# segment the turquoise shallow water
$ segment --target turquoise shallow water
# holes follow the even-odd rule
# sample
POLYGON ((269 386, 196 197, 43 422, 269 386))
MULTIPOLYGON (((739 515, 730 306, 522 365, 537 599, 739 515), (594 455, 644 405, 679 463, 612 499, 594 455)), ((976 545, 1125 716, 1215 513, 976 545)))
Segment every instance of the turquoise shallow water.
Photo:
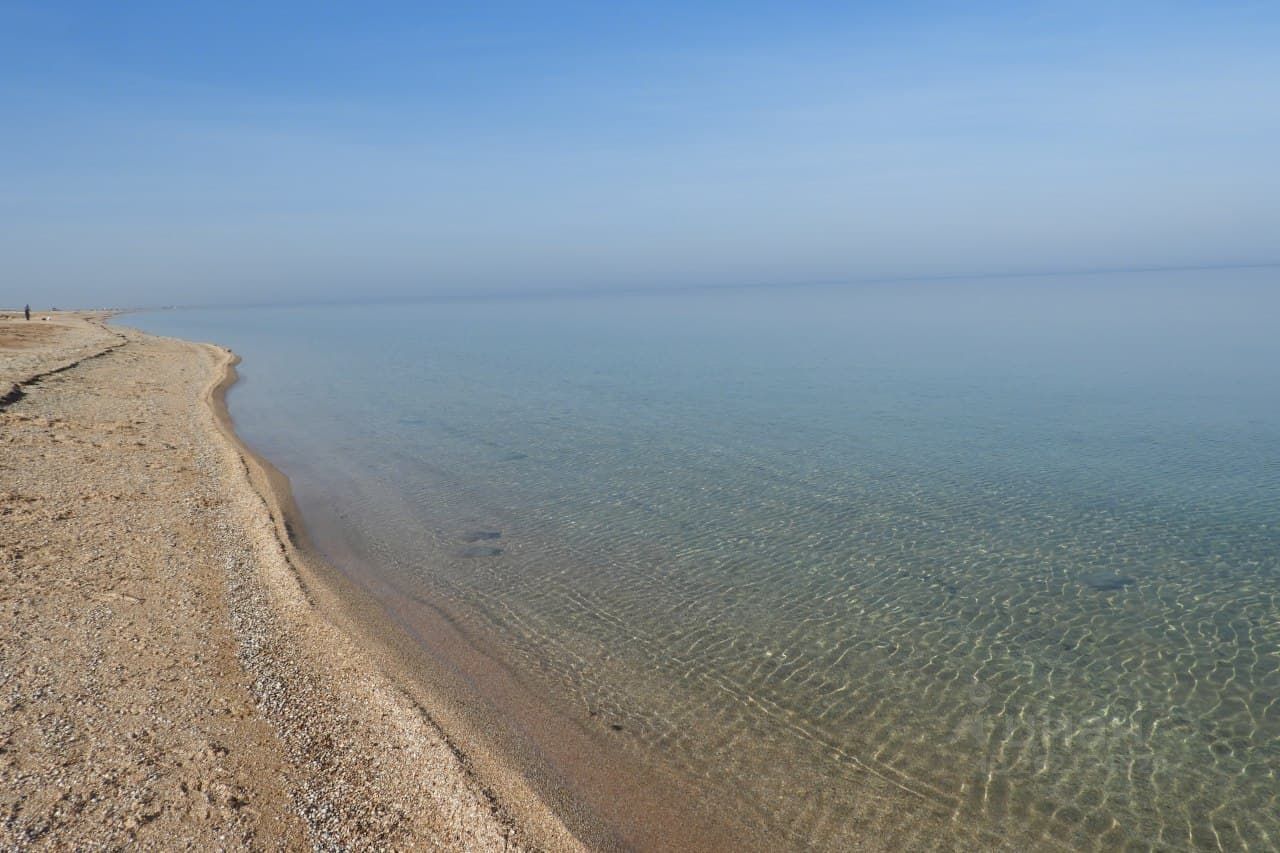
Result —
POLYGON ((1280 271, 1254 270, 814 288, 711 291, 154 313, 128 319, 147 330, 226 344, 245 358, 229 403, 241 434, 292 477, 304 513, 336 520, 329 531, 400 591, 440 600, 464 629, 489 639, 509 665, 629 758, 704 785, 727 801, 741 825, 764 827, 796 846, 841 849, 866 838, 884 846, 1267 849, 1280 845, 1280 339, 1280 271))

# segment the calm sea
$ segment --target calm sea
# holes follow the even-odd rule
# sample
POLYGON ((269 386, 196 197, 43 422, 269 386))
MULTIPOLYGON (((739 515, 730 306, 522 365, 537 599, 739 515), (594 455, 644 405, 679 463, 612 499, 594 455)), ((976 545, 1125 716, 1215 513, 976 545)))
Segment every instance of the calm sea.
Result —
POLYGON ((795 847, 883 846, 1262 849, 1280 846, 1280 269, 1261 269, 846 286, 432 301, 412 304, 173 311, 127 318, 153 332, 222 343, 244 358, 229 404, 241 435, 292 478, 304 516, 325 520, 315 539, 359 556, 390 589, 429 600, 622 760, 701 787, 743 827, 761 827, 795 847))

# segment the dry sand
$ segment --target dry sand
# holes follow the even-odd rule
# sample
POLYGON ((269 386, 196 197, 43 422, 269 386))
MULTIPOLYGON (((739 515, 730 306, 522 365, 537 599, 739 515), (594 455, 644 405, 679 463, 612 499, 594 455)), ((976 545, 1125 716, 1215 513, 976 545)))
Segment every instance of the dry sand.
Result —
POLYGON ((476 766, 327 603, 333 598, 299 560, 269 470, 233 440, 219 398, 234 376, 234 357, 226 350, 106 327, 100 315, 60 313, 44 320, 0 319, 0 849, 104 848, 576 849, 579 843, 518 777, 477 773, 476 766))

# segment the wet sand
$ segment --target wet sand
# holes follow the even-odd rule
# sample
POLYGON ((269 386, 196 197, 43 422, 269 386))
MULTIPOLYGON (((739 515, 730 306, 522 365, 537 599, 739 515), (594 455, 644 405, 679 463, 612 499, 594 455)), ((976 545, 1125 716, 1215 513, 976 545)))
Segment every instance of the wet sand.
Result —
MULTIPOLYGON (((236 442, 221 398, 235 377, 234 356, 225 350, 106 326, 104 315, 59 313, 46 320, 0 320, 0 847, 47 849, 90 846, 405 849, 578 849, 592 822, 570 831, 560 817, 573 803, 549 805, 521 771, 441 725, 420 684, 404 677, 415 651, 386 628, 386 643, 369 644, 364 635, 387 621, 373 601, 307 552, 283 479, 236 442)), ((591 846, 613 846, 601 830, 591 846)))

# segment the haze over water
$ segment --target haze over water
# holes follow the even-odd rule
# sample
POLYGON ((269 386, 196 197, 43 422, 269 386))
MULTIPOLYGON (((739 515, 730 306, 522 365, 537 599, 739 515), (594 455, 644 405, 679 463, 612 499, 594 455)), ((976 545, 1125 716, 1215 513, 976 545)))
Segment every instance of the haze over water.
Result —
POLYGON ((705 786, 743 827, 764 827, 793 843, 838 850, 858 841, 918 847, 983 845, 1264 849, 1280 843, 1280 342, 1280 271, 1267 269, 783 288, 168 312, 127 318, 146 330, 224 344, 245 359, 229 402, 240 434, 289 475, 321 546, 354 553, 391 588, 441 605, 466 632, 484 639, 525 682, 623 756, 705 786))

